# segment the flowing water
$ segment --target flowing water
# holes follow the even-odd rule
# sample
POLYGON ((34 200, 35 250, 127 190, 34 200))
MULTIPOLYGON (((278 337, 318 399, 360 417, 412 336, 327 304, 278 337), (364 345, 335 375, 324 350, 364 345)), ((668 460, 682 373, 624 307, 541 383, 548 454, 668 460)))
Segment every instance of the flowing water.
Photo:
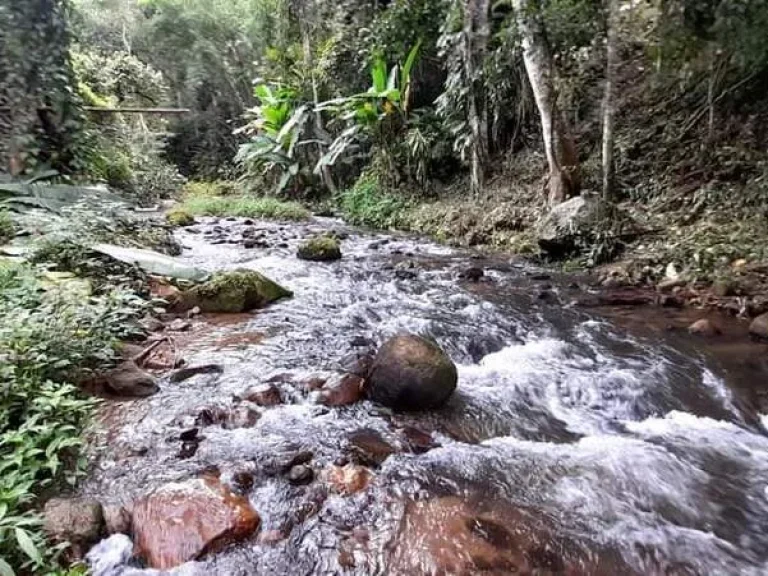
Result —
MULTIPOLYGON (((237 243, 211 244, 212 235, 179 232, 187 261, 214 270, 242 267, 257 269, 294 291, 296 296, 257 313, 201 323, 182 352, 188 364, 218 363, 224 373, 198 376, 178 384, 161 381, 162 391, 151 398, 111 405, 100 458, 82 492, 124 504, 157 486, 213 470, 228 484, 245 470, 255 481, 244 490, 262 520, 261 534, 279 534, 274 539, 254 538, 178 568, 178 574, 666 574, 768 574, 768 440, 758 414, 730 383, 766 377, 754 368, 732 371, 679 335, 623 328, 602 316, 568 305, 579 290, 564 282, 543 290, 534 270, 502 259, 484 259, 413 238, 365 233, 326 219, 304 224, 256 223, 271 247, 248 249, 237 243), (321 406, 292 382, 336 368, 337 362, 367 338, 377 344, 403 330, 433 337, 458 364, 459 387, 446 408, 427 414, 397 414, 365 401, 341 409, 321 406), (299 451, 312 451, 312 467, 318 472, 346 455, 351 434, 362 430, 388 442, 395 452, 371 470, 374 478, 366 489, 348 496, 330 493, 319 479, 305 486, 292 486, 277 469, 299 451), (253 427, 204 426, 196 453, 181 459, 179 436, 205 407, 232 405, 234 394, 271 379, 279 384, 285 403, 264 410, 253 427), (347 232, 340 263, 312 263, 295 259, 296 244, 311 233, 332 230, 347 232), (457 278, 469 266, 483 266, 487 275, 477 284, 457 278), (432 446, 408 450, 408 436, 430 434, 432 446)), ((138 574, 152 571, 131 568, 108 544, 93 555, 108 566, 101 574, 138 574)), ((218 234, 236 239, 244 224, 239 221, 198 225, 200 233, 220 225, 218 234)))

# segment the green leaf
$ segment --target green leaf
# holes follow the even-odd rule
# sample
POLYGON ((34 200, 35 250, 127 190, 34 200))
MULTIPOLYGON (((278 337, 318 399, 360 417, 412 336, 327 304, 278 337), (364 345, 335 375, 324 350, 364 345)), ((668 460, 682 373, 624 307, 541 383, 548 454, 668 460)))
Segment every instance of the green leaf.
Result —
POLYGON ((37 563, 42 563, 42 558, 37 548, 27 532, 19 528, 15 528, 15 533, 16 539, 23 552, 31 559, 37 563))
POLYGON ((2 558, 0 556, 0 576, 16 576, 14 571, 10 565, 2 558))

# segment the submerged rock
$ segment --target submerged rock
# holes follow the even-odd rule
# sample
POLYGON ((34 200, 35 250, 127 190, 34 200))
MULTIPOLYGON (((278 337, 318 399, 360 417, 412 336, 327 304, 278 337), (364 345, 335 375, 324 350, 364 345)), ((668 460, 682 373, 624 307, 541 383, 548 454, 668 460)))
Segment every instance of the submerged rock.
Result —
POLYGON ((403 334, 390 339, 381 347, 376 356, 366 386, 366 393, 374 401, 396 409, 409 410, 416 410, 437 408, 445 404, 456 388, 458 378, 456 366, 444 351, 431 341, 417 335, 403 334))
POLYGON ((542 218, 537 227, 537 235, 538 243, 542 250, 554 256, 562 256, 575 248, 575 244, 579 236, 589 232, 598 221, 599 209, 599 201, 596 197, 582 196, 575 197, 552 208, 550 212, 542 218))
POLYGON ((300 259, 312 261, 328 261, 339 260, 342 256, 338 240, 330 236, 315 236, 298 247, 297 256, 300 259))
POLYGON ((260 523, 260 518, 247 499, 234 493, 214 478, 204 478, 166 485, 144 497, 134 505, 132 520, 137 554, 152 568, 169 569, 230 544, 247 538, 258 530, 260 523))
POLYGON ((169 382, 174 383, 180 383, 194 376, 202 374, 220 374, 224 372, 223 367, 217 364, 204 364, 206 365, 191 366, 182 368, 173 373, 169 378, 169 382))
POLYGON ((259 406, 268 407, 274 406, 280 404, 282 400, 280 391, 278 387, 271 383, 265 383, 248 388, 241 396, 242 399, 253 403, 259 406))
POLYGON ((98 501, 88 498, 51 498, 44 507, 44 530, 51 540, 58 543, 65 542, 72 544, 75 556, 81 556, 85 548, 98 541, 104 530, 104 518, 102 506, 98 501))
POLYGON ((768 339, 768 313, 764 313, 754 319, 751 323, 749 329, 749 333, 753 336, 757 338, 764 339, 768 339))
POLYGON ((254 270, 238 269, 233 271, 215 274, 209 281, 181 293, 171 302, 174 309, 181 310, 187 310, 197 307, 203 312, 216 313, 232 313, 245 312, 264 307, 273 302, 286 297, 291 297, 293 293, 254 270))
POLYGON ((343 495, 351 495, 366 489, 373 477, 372 473, 365 467, 351 464, 342 466, 331 465, 323 471, 322 480, 326 483, 333 492, 343 495))
POLYGON ((688 329, 689 333, 707 337, 712 337, 721 334, 721 329, 711 321, 705 318, 697 321, 690 325, 688 329))
POLYGON ((327 380, 320 392, 319 402, 327 406, 343 406, 353 404, 359 401, 362 397, 362 390, 364 382, 362 378, 354 374, 345 374, 336 376, 327 380))

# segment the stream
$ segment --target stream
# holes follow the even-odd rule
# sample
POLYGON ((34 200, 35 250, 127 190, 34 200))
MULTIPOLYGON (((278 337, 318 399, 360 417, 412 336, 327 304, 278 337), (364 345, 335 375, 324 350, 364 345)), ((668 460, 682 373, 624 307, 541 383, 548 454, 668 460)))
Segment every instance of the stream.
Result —
MULTIPOLYGON (((441 574, 640 574, 683 575, 768 573, 768 440, 759 410, 740 393, 748 382, 765 381, 766 374, 749 365, 726 366, 686 334, 645 330, 644 308, 633 328, 600 313, 570 305, 583 290, 567 280, 548 280, 529 264, 446 247, 413 237, 365 232, 326 218, 300 224, 254 223, 268 247, 247 249, 238 241, 245 222, 205 219, 199 225, 178 232, 186 261, 211 270, 254 268, 295 292, 295 296, 252 314, 200 318, 179 348, 188 365, 219 363, 223 373, 198 375, 177 385, 162 379, 160 393, 146 399, 108 403, 102 411, 103 426, 94 442, 99 456, 80 492, 125 505, 158 486, 214 472, 228 485, 238 484, 261 518, 260 534, 167 572, 186 575, 441 574), (334 371, 344 356, 403 331, 432 336, 458 365, 459 387, 445 408, 429 413, 396 413, 366 401, 329 409, 295 383, 334 371), (348 460, 350 438, 362 434, 392 448, 378 461, 367 464, 372 478, 366 488, 348 495, 330 492, 319 476, 324 468, 348 460), (232 407, 233 398, 246 389, 269 380, 281 389, 282 404, 261 409, 253 425, 230 428, 200 421, 198 415, 213 406, 232 407), (329 264, 297 260, 296 245, 313 233, 340 232, 343 260, 329 264), (309 450, 315 479, 295 486, 279 471, 285 462, 309 450), (194 453, 180 457, 180 434, 197 424, 201 440, 194 453), (486 274, 477 283, 459 277, 469 267, 481 267, 486 274)), ((133 564, 105 542, 92 552, 102 576, 158 574, 133 564)))

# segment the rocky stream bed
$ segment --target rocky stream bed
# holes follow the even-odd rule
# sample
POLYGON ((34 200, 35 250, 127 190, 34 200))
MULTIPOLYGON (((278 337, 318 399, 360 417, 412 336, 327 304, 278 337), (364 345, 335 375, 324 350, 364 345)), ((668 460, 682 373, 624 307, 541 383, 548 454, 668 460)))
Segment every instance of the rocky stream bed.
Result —
POLYGON ((727 321, 720 340, 708 341, 666 327, 695 319, 663 316, 671 311, 580 308, 572 302, 584 296, 584 288, 570 279, 552 279, 520 262, 454 250, 411 237, 369 233, 323 219, 295 225, 208 219, 178 232, 185 261, 212 271, 245 268, 258 270, 295 294, 253 314, 198 315, 174 337, 175 351, 190 366, 217 365, 182 381, 161 378, 159 392, 144 399, 106 402, 101 411, 101 424, 92 441, 95 463, 79 494, 99 500, 112 535, 92 548, 88 556, 95 576, 146 574, 286 575, 313 574, 571 574, 764 574, 768 569, 768 437, 763 426, 767 347, 734 337, 740 329, 727 321), (402 331, 432 337, 458 366, 458 387, 445 407, 427 412, 396 412, 361 397, 356 361, 402 331), (341 239, 342 260, 315 263, 295 258, 298 244, 312 234, 331 232, 341 239))

